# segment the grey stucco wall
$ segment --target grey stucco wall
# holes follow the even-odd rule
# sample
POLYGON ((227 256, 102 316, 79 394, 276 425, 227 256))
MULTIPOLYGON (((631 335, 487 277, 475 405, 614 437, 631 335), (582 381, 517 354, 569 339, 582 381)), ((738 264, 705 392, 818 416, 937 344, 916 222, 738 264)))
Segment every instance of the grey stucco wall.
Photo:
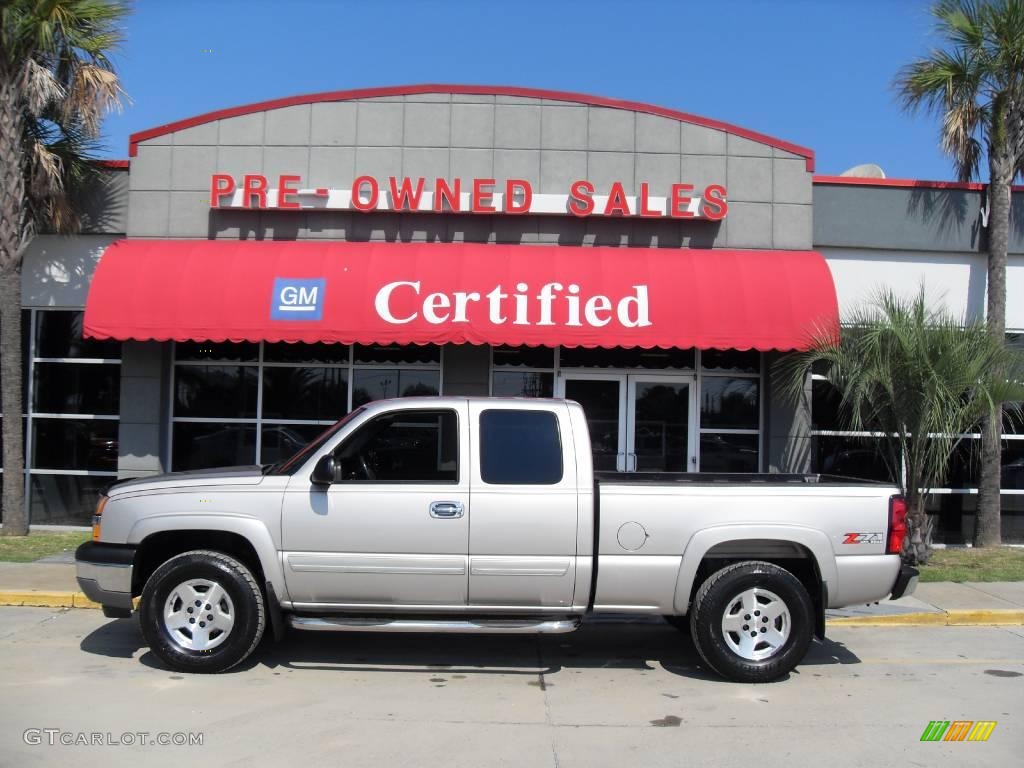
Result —
POLYGON ((165 453, 168 405, 168 391, 170 345, 157 342, 126 341, 122 345, 118 473, 120 478, 160 473, 167 465, 165 453))
POLYGON ((811 248, 811 176, 802 157, 722 131, 655 115, 570 102, 514 97, 430 93, 286 107, 207 123, 141 142, 131 163, 128 235, 134 237, 313 239, 429 241, 481 241, 674 247, 811 248), (587 178, 601 190, 614 180, 623 181, 627 194, 637 194, 640 182, 650 182, 652 194, 667 194, 671 182, 727 185, 730 210, 724 222, 524 216, 444 216, 390 213, 210 211, 208 188, 211 173, 299 174, 309 186, 348 187, 357 175, 426 177, 431 190, 433 177, 512 177, 530 180, 535 192, 566 193, 571 180, 587 178))
POLYGON ((466 396, 487 396, 489 392, 490 366, 490 346, 460 345, 448 344, 444 347, 442 364, 443 390, 445 395, 466 396))
MULTIPOLYGON (((979 252, 987 247, 981 214, 984 196, 982 191, 920 187, 916 188, 818 183, 813 188, 814 228, 814 247, 832 246, 852 248, 960 252, 979 252)), ((1012 195, 1011 221, 1009 249, 1011 253, 1024 253, 1024 191, 1012 195)))
POLYGON ((102 235, 83 234, 72 237, 42 234, 35 237, 26 251, 22 266, 22 306, 76 309, 84 308, 89 287, 94 271, 105 248, 118 237, 112 234, 102 235))

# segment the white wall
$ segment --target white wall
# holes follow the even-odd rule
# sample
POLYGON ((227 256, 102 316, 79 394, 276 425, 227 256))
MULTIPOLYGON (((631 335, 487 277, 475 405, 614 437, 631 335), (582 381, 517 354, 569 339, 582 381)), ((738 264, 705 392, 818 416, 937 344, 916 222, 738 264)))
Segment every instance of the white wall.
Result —
MULTIPOLYGON (((982 319, 985 310, 986 254, 943 252, 894 251, 822 247, 818 249, 830 266, 836 286, 841 317, 867 300, 882 286, 907 295, 912 295, 923 282, 929 300, 944 303, 954 314, 972 319, 982 319)), ((1007 279, 1007 329, 1024 331, 1024 256, 1010 255, 1007 279)))

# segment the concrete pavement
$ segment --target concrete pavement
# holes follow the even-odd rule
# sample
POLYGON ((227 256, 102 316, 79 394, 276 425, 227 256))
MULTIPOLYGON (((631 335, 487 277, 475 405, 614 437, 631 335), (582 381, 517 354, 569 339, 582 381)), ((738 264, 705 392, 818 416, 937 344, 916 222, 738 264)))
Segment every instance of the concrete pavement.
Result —
POLYGON ((146 648, 134 620, 107 620, 97 611, 0 608, 0 764, 102 766, 141 763, 155 767, 198 763, 217 766, 310 765, 446 767, 510 765, 601 768, 605 766, 763 766, 1014 765, 1024 749, 1024 627, 833 628, 826 643, 815 643, 803 664, 783 682, 757 686, 727 683, 703 670, 688 638, 658 620, 588 622, 579 632, 558 637, 451 636, 290 633, 284 644, 266 644, 238 671, 216 676, 188 676, 163 669, 146 648), (997 725, 986 743, 922 743, 920 737, 931 720, 995 720, 997 725), (160 733, 202 733, 203 745, 63 746, 59 734, 96 734, 110 742, 143 730, 151 742, 160 733), (47 744, 42 729, 58 730, 56 744, 47 744))

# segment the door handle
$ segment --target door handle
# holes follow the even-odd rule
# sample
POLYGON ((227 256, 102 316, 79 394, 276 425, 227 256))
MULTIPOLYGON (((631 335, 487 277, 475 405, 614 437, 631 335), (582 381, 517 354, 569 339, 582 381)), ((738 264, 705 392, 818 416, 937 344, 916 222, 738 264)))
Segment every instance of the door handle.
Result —
POLYGON ((462 502, 454 501, 435 501, 430 504, 429 508, 430 516, 439 519, 452 519, 464 517, 464 506, 462 502))

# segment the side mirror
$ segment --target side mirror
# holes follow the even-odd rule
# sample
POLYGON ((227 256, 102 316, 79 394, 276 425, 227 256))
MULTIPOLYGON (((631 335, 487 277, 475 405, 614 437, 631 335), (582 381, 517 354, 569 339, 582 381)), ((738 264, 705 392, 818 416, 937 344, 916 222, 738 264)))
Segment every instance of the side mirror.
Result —
POLYGON ((319 486, 328 486, 334 483, 336 479, 337 462, 332 454, 328 454, 320 459, 315 466, 310 476, 311 484, 319 486))

